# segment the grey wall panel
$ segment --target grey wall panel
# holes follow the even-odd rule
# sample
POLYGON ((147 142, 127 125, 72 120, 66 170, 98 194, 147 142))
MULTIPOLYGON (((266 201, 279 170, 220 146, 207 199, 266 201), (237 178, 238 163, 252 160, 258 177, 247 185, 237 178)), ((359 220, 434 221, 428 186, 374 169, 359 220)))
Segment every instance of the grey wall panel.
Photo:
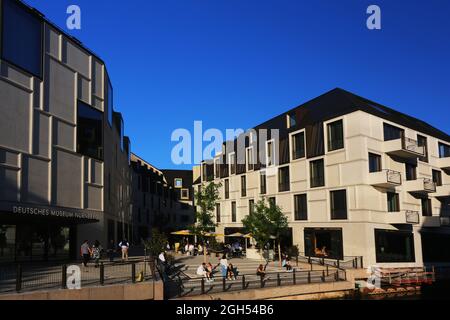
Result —
POLYGON ((0 145, 1 145, 26 152, 29 152, 30 140, 29 130, 30 130, 31 97, 30 93, 6 82, 0 79, 0 90, 1 94, 0 105, 0 145))
POLYGON ((31 90, 32 86, 31 77, 23 72, 11 66, 5 62, 1 61, 0 62, 0 75, 27 88, 31 90))
POLYGON ((87 185, 86 194, 86 198, 85 205, 87 209, 100 210, 102 209, 102 197, 103 189, 95 186, 87 185))
POLYGON ((78 78, 78 98, 88 104, 91 104, 90 99, 91 94, 90 93, 90 81, 79 75, 78 78))
POLYGON ((47 69, 46 75, 47 93, 46 99, 49 112, 63 119, 72 123, 75 122, 75 112, 76 108, 75 103, 75 73, 54 60, 49 58, 47 61, 46 69, 47 69))
POLYGON ((40 155, 49 158, 50 156, 50 117, 35 110, 34 115, 33 138, 33 154, 40 155))
POLYGON ((95 59, 93 62, 93 73, 92 90, 92 94, 104 99, 104 84, 103 69, 103 65, 95 59))
POLYGON ((92 104, 93 107, 98 109, 102 111, 104 110, 104 105, 103 101, 98 98, 94 96, 93 95, 92 104))
POLYGON ((35 108, 42 109, 42 98, 41 100, 42 94, 42 81, 37 78, 33 78, 33 107, 35 108))
POLYGON ((41 204, 48 204, 49 180, 49 163, 50 162, 25 156, 23 160, 22 175, 22 186, 21 190, 22 194, 22 201, 41 204))
POLYGON ((90 79, 90 56, 69 41, 65 39, 63 41, 63 61, 73 69, 89 79, 90 79))
POLYGON ((16 167, 19 167, 19 153, 14 152, 4 149, 0 148, 0 164, 5 164, 16 167))
POLYGON ((55 119, 53 121, 54 125, 53 134, 53 144, 66 148, 72 151, 76 151, 75 146, 75 128, 76 127, 59 120, 55 119))
POLYGON ((60 54, 60 38, 59 33, 54 30, 50 26, 46 25, 45 32, 45 49, 47 53, 51 54, 51 55, 59 60, 61 59, 60 54))
POLYGON ((18 170, 11 169, 3 167, 0 167, 0 200, 9 201, 19 201, 19 183, 18 179, 19 175, 18 170))
POLYGON ((53 181, 52 186, 52 200, 53 204, 64 207, 68 207, 81 208, 82 182, 83 173, 82 170, 82 157, 80 156, 57 149, 54 150, 54 158, 52 162, 52 177, 53 181))

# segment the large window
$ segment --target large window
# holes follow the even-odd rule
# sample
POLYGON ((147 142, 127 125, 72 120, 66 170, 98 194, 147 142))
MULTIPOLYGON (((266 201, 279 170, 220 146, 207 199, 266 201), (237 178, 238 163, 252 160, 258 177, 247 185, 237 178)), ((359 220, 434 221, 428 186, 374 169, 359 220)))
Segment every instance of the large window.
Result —
POLYGON ((230 153, 229 156, 230 174, 236 174, 236 156, 234 152, 232 153, 230 153))
POLYGON ((312 161, 310 163, 310 182, 311 188, 324 186, 325 185, 324 166, 324 162, 323 158, 318 160, 312 161))
POLYGON ((287 114, 287 127, 288 129, 291 128, 295 127, 297 125, 296 116, 295 112, 290 112, 292 113, 287 114))
POLYGON ((246 177, 247 176, 243 175, 241 177, 241 196, 244 197, 245 197, 247 193, 246 190, 246 177))
POLYGON ((2 58, 13 64, 38 77, 42 77, 42 23, 40 19, 15 1, 8 0, 4 0, 2 18, 3 22, 2 27, 2 58))
POLYGON ((255 204, 253 199, 250 199, 249 202, 249 215, 253 214, 255 209, 255 204))
POLYGON ((224 182, 225 184, 224 188, 225 190, 225 199, 229 199, 229 180, 227 179, 226 178, 224 182))
POLYGON ((221 222, 221 208, 220 203, 217 203, 216 206, 216 222, 219 223, 221 222))
POLYGON ((267 190, 266 185, 266 173, 263 171, 261 171, 260 174, 260 193, 262 194, 266 194, 267 190))
POLYGON ((254 170, 254 164, 255 160, 253 154, 253 148, 251 147, 246 149, 247 153, 246 155, 247 159, 247 170, 250 171, 254 170))
POLYGON ((381 160, 381 156, 376 154, 370 153, 369 154, 369 172, 378 172, 382 170, 381 160))
POLYGON ((320 228, 305 228, 304 233, 305 253, 307 256, 324 257, 342 260, 343 258, 343 242, 342 229, 338 228, 334 229, 320 228))
POLYGON ((232 222, 236 222, 237 221, 236 212, 236 203, 234 200, 231 204, 231 208, 232 222))
POLYGON ((391 192, 388 192, 387 195, 387 204, 388 212, 398 212, 400 211, 400 207, 399 194, 391 192))
POLYGON ((432 173, 432 177, 433 181, 436 185, 437 186, 442 186, 442 172, 439 170, 434 170, 433 168, 432 173))
POLYGON ((331 219, 334 220, 343 219, 347 219, 347 207, 346 190, 339 190, 335 191, 331 191, 330 194, 330 199, 331 219))
POLYGON ((301 194, 299 195, 295 195, 294 198, 294 216, 295 220, 299 221, 302 220, 306 220, 308 219, 307 210, 307 195, 305 194, 301 194))
POLYGON ((86 156, 100 160, 103 160, 103 114, 99 111, 80 101, 78 101, 77 128, 77 152, 86 156))
POLYGON ((275 164, 275 146, 274 141, 268 141, 267 144, 267 161, 266 159, 267 166, 271 166, 275 164))
POLYGON ((279 192, 289 191, 290 189, 290 181, 289 170, 289 166, 284 166, 286 167, 279 168, 278 173, 278 188, 279 192))
POLYGON ((403 137, 404 133, 403 129, 401 129, 399 128, 386 123, 383 124, 384 134, 384 141, 387 141, 399 139, 403 137))
POLYGON ((376 263, 393 262, 415 262, 414 247, 414 239, 413 234, 409 232, 390 230, 385 230, 375 229, 376 258, 376 263))
POLYGON ((439 157, 442 158, 446 157, 450 157, 450 145, 445 144, 443 143, 439 143, 439 157))
POLYGON ((328 133, 328 151, 331 151, 340 149, 344 148, 343 126, 343 122, 344 121, 340 120, 331 123, 327 125, 328 133))
POLYGON ((269 197, 268 202, 269 202, 269 206, 274 207, 276 206, 276 197, 269 197))
POLYGON ((432 216, 432 206, 431 199, 427 198, 422 198, 421 200, 422 212, 422 216, 432 216))
POLYGON ((419 160, 424 162, 428 162, 428 147, 427 138, 423 136, 419 135, 417 135, 417 139, 418 145, 419 147, 423 147, 424 149, 424 156, 420 156, 419 159, 419 160))
POLYGON ((292 156, 293 160, 303 158, 305 157, 305 145, 304 132, 301 132, 294 135, 292 135, 292 156))
POLYGON ((417 166, 414 164, 406 163, 405 165, 406 179, 407 181, 416 180, 417 178, 417 166))

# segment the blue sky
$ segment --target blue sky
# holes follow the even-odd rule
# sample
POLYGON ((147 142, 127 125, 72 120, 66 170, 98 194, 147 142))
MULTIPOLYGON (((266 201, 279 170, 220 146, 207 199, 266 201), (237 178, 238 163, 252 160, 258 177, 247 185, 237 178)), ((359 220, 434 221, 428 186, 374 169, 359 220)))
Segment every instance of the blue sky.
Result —
POLYGON ((411 1, 319 0, 159 0, 131 0, 123 2, 98 0, 27 0, 26 2, 41 11, 52 21, 79 39, 105 61, 113 82, 115 99, 115 109, 123 114, 125 122, 125 134, 131 137, 133 151, 160 168, 187 168, 191 166, 175 166, 171 160, 171 149, 176 144, 170 141, 172 130, 179 128, 193 129, 194 120, 203 120, 203 128, 249 128, 336 87, 340 87, 421 119, 450 134, 450 24, 449 19, 450 1, 444 0, 411 1), (66 8, 73 3, 79 5, 82 13, 82 30, 69 31, 66 27, 66 8), (369 31, 366 27, 366 8, 372 4, 380 5, 382 13, 382 30, 369 31))

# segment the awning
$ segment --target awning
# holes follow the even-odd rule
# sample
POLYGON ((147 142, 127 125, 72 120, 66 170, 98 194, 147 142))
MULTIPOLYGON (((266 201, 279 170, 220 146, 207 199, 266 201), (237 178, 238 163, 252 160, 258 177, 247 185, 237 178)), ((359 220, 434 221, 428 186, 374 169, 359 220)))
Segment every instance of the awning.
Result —
POLYGON ((195 235, 189 230, 181 230, 179 231, 171 232, 172 235, 180 235, 184 236, 195 235))

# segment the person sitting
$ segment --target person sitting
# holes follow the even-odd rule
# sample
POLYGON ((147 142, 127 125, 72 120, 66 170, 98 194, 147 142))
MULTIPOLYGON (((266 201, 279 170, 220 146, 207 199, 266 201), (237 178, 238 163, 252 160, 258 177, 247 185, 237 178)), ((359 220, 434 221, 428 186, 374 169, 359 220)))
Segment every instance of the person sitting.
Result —
POLYGON ((235 269, 233 265, 233 264, 230 263, 228 266, 227 271, 227 280, 236 280, 236 276, 235 269))
POLYGON ((263 280, 267 279, 266 276, 266 268, 268 264, 268 261, 264 267, 261 263, 259 266, 258 266, 256 274, 259 276, 260 276, 261 280, 263 280))
POLYGON ((200 244, 198 244, 198 250, 197 248, 198 255, 202 255, 203 254, 203 250, 204 250, 202 245, 200 244))
POLYGON ((326 250, 326 246, 323 246, 321 250, 321 253, 323 257, 327 257, 328 255, 326 250))
POLYGON ((285 264, 286 271, 290 272, 291 271, 293 270, 291 264, 290 265, 290 261, 288 258, 285 264))
POLYGON ((197 269, 196 274, 205 278, 207 282, 210 282, 210 274, 208 273, 206 263, 202 263, 197 269))
POLYGON ((322 256, 322 250, 318 248, 315 248, 315 256, 320 257, 322 256))
POLYGON ((211 280, 209 281, 214 281, 213 274, 213 273, 215 269, 215 266, 214 268, 210 262, 206 264, 207 279, 208 278, 211 280))

